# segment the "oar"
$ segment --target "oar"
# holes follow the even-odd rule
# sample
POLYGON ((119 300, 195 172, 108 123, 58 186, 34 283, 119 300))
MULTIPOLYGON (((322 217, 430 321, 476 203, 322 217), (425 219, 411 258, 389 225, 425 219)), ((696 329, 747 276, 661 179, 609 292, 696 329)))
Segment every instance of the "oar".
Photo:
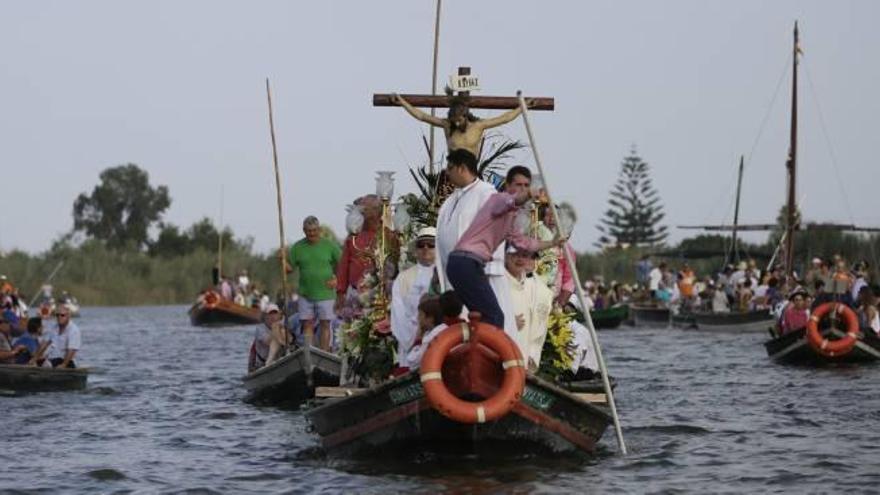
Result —
POLYGON ((35 303, 41 293, 42 285, 46 285, 49 284, 60 269, 63 266, 64 262, 62 259, 55 267, 48 277, 43 283, 36 293, 33 297, 28 305, 29 309, 35 303))
MULTIPOLYGON (((622 454, 626 455, 627 451, 624 441, 620 422, 606 366, 594 326, 575 264, 570 252, 563 246, 564 257, 574 280, 577 295, 584 312, 585 323, 590 335, 602 376, 603 386, 612 415, 619 448, 622 454)), ((544 182, 544 187, 556 225, 557 235, 562 235, 559 213, 549 187, 549 181, 541 162, 536 143, 530 124, 527 105, 521 91, 517 92, 524 122, 537 168, 544 182)))

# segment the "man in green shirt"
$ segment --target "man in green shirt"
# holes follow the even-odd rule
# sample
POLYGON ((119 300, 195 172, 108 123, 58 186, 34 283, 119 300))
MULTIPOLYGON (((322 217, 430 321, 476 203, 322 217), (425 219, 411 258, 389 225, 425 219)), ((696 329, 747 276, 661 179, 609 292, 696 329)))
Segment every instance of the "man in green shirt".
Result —
POLYGON ((336 268, 341 254, 340 247, 333 241, 321 237, 321 227, 317 218, 309 215, 303 222, 304 238, 294 244, 290 249, 290 266, 299 269, 299 314, 303 327, 304 338, 311 346, 314 341, 315 320, 319 320, 320 340, 320 348, 331 352, 331 333, 330 324, 334 316, 334 305, 336 293, 336 268))

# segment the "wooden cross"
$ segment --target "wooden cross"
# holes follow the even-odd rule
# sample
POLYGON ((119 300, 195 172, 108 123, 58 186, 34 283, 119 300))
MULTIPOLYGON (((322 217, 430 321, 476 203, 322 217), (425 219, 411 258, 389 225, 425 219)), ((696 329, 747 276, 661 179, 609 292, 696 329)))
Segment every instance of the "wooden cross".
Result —
MULTIPOLYGON (((468 108, 487 109, 514 109, 520 106, 518 97, 486 96, 469 96, 468 108)), ((399 95, 414 107, 445 108, 449 106, 449 98, 445 95, 433 95, 404 94, 399 95)), ((553 97, 524 97, 528 101, 534 102, 529 106, 529 110, 554 110, 555 103, 553 97)), ((373 106, 379 107, 400 106, 392 100, 392 94, 373 94, 373 106)), ((470 75, 470 67, 458 67, 458 75, 470 75)), ((463 91, 458 94, 470 94, 463 91)))

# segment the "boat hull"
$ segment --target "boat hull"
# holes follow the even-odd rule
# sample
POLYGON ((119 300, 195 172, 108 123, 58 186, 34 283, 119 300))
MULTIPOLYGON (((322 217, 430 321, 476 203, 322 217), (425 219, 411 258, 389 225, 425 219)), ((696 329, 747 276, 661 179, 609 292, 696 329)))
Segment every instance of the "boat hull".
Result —
POLYGON ((612 419, 606 408, 598 406, 535 376, 528 376, 522 398, 509 413, 497 420, 481 424, 464 424, 450 420, 432 408, 428 402, 417 372, 412 372, 361 393, 340 399, 329 400, 305 413, 320 438, 323 446, 332 455, 365 455, 380 451, 387 455, 390 448, 406 450, 410 448, 444 450, 451 446, 477 453, 486 448, 495 449, 500 442, 510 452, 524 450, 560 453, 567 452, 594 452, 596 444, 612 419))
POLYGON ((629 318, 629 307, 625 305, 599 310, 592 310, 590 313, 595 329, 611 329, 618 328, 621 324, 629 318))
POLYGON ((806 329, 801 329, 773 339, 765 343, 765 348, 770 358, 779 363, 810 366, 818 366, 839 363, 855 363, 872 362, 880 360, 880 338, 870 332, 863 333, 863 337, 859 339, 853 350, 846 354, 835 356, 826 356, 816 352, 806 339, 806 329))
POLYGON ((20 365, 0 365, 0 389, 11 390, 18 392, 33 392, 79 390, 86 388, 89 370, 85 368, 68 369, 45 368, 20 365))
POLYGON ((246 400, 251 403, 290 407, 298 407, 306 400, 314 397, 314 388, 320 386, 338 386, 341 374, 341 360, 337 355, 314 348, 310 349, 307 356, 304 349, 300 348, 269 365, 250 373, 243 378, 244 386, 248 393, 246 400), (311 367, 311 380, 309 380, 309 371, 311 367))
POLYGON ((195 304, 190 308, 189 313, 190 321, 193 326, 204 326, 213 327, 254 324, 261 322, 261 311, 257 308, 244 307, 227 301, 222 301, 210 308, 199 303, 195 304))
POLYGON ((670 310, 667 308, 663 308, 648 306, 642 306, 634 305, 630 307, 630 312, 635 326, 640 326, 642 327, 651 326, 655 327, 660 326, 665 327, 669 325, 670 321, 670 310))
POLYGON ((751 311, 749 312, 717 313, 684 313, 672 316, 672 325, 679 328, 729 332, 765 332, 774 325, 774 316, 767 311, 751 311))

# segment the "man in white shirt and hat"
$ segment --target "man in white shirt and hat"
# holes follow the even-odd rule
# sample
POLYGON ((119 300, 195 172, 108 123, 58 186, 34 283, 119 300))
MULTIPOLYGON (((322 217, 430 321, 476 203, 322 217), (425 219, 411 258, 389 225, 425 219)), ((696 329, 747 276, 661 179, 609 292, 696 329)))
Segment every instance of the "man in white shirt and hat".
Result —
POLYGON ((418 307, 422 297, 428 292, 435 273, 436 243, 437 228, 432 227, 426 227, 419 230, 414 241, 416 264, 400 273, 392 284, 390 316, 391 331, 398 343, 398 359, 403 360, 413 345, 418 332, 418 307))
POLYGON ((76 368, 74 359, 82 346, 81 332, 77 325, 71 321, 69 306, 62 304, 56 308, 55 316, 58 324, 48 332, 47 337, 49 344, 47 353, 47 357, 52 366, 56 368, 76 368))

